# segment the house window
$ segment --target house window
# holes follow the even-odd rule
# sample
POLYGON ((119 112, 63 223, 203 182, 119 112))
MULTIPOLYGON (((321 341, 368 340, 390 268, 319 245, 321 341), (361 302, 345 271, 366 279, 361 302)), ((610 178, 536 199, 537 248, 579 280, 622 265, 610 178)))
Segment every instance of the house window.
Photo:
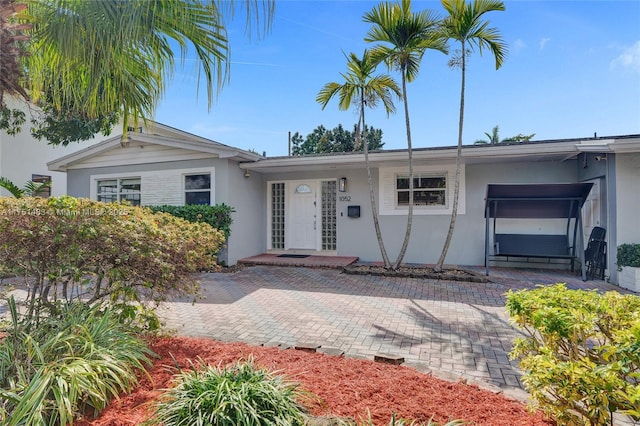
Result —
MULTIPOLYGON (((447 206, 446 196, 447 190, 447 178, 446 174, 414 174, 413 182, 414 182, 413 202, 414 206, 447 206)), ((396 206, 409 206, 409 185, 410 181, 408 175, 396 175, 396 206)))
POLYGON ((285 235, 285 186, 284 182, 271 183, 271 245, 273 249, 284 249, 285 235))
POLYGON ((52 180, 51 176, 46 175, 32 174, 31 181, 37 185, 36 190, 33 195, 39 197, 46 198, 50 197, 51 193, 51 186, 52 180))
POLYGON ((333 181, 322 181, 322 250, 336 250, 336 227, 337 223, 336 216, 336 195, 337 183, 334 179, 333 181))
POLYGON ((133 178, 121 178, 98 180, 97 183, 97 201, 108 202, 126 201, 135 206, 139 206, 141 201, 141 177, 135 177, 133 178))
POLYGON ((185 175, 185 204, 211 205, 211 176, 210 172, 205 174, 201 174, 185 175))

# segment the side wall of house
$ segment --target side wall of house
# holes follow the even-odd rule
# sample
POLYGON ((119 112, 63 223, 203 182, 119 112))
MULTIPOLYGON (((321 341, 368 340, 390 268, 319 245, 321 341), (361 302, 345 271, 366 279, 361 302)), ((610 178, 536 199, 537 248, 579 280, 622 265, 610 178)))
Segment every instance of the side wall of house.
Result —
MULTIPOLYGON (((446 259, 446 264, 484 265, 484 238, 485 234, 484 201, 487 183, 563 183, 576 182, 576 161, 558 162, 531 162, 467 165, 465 169, 464 212, 459 213, 451 246, 446 259)), ((347 192, 337 194, 337 246, 339 255, 357 255, 363 261, 379 261, 381 256, 373 224, 366 172, 361 169, 347 169, 328 172, 304 172, 268 174, 265 181, 305 179, 330 179, 347 178, 347 192), (348 218, 347 209, 351 204, 360 206, 361 214, 359 218, 348 218)), ((410 243, 404 261, 411 263, 436 263, 444 243, 450 220, 450 214, 421 214, 414 216, 410 243)), ((390 260, 395 260, 402 244, 407 222, 406 214, 380 215, 383 238, 390 260)), ((554 232, 565 232, 566 221, 552 221, 543 225, 537 222, 522 220, 505 224, 522 232, 539 233, 550 232, 545 226, 551 227, 554 232)), ((375 195, 379 207, 379 170, 371 169, 375 195)))
MULTIPOLYGON (((640 191, 638 188, 640 185, 640 153, 624 153, 615 155, 615 188, 615 212, 612 212, 615 222, 614 226, 616 230, 615 239, 610 242, 609 252, 615 263, 615 254, 617 250, 617 246, 626 243, 640 243, 640 226, 638 226, 638 212, 640 209, 640 191)), ((617 272, 614 266, 611 272, 611 282, 618 283, 617 272)))
POLYGON ((251 173, 249 177, 245 177, 244 173, 235 162, 230 162, 228 170, 228 193, 225 197, 226 203, 234 207, 233 221, 231 229, 231 235, 228 245, 228 256, 226 260, 229 265, 234 265, 240 259, 265 252, 266 244, 266 200, 265 193, 266 183, 260 173, 251 173))

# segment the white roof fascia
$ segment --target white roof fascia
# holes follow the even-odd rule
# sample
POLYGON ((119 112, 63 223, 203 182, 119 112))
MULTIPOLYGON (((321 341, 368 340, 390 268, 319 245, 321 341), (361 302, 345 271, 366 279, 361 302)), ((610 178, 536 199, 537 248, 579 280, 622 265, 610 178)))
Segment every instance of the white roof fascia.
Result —
MULTIPOLYGON (((564 154, 572 156, 576 155, 575 141, 549 144, 528 144, 503 146, 462 146, 462 157, 466 159, 486 159, 524 157, 543 157, 547 155, 553 155, 564 154)), ((334 166, 346 166, 358 164, 364 165, 364 153, 353 154, 349 153, 341 155, 321 155, 267 158, 253 163, 241 163, 240 168, 258 171, 264 169, 329 165, 334 166)), ((413 161, 449 160, 454 161, 458 153, 456 147, 413 150, 413 161)), ((369 162, 375 164, 408 161, 407 151, 403 150, 373 152, 369 154, 369 162)))
MULTIPOLYGON (((262 158, 260 155, 237 149, 232 148, 203 138, 194 138, 197 140, 189 140, 173 138, 157 135, 130 132, 129 135, 129 143, 135 142, 159 145, 208 153, 223 159, 228 158, 233 158, 238 160, 251 161, 262 158)), ((95 156, 112 149, 121 146, 121 136, 119 135, 114 137, 90 146, 76 152, 47 163, 48 169, 52 171, 66 171, 69 166, 90 157, 95 156)))
POLYGON ((238 157, 243 160, 254 160, 262 157, 258 155, 230 147, 216 142, 201 138, 193 140, 189 140, 166 137, 166 136, 132 133, 130 136, 131 141, 137 141, 143 143, 154 144, 203 152, 214 154, 221 158, 233 158, 238 157))
POLYGON ((122 136, 118 135, 95 144, 75 152, 51 161, 47 163, 48 170, 53 171, 66 171, 69 165, 88 157, 96 155, 120 145, 121 137, 122 136))

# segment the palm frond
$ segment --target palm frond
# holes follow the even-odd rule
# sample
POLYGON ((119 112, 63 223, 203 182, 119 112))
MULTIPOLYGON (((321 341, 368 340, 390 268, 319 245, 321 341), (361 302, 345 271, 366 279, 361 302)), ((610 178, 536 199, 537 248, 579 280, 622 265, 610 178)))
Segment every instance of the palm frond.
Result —
POLYGON ((13 183, 12 181, 5 177, 0 177, 0 187, 5 189, 9 192, 16 198, 20 198, 24 195, 24 191, 13 183))

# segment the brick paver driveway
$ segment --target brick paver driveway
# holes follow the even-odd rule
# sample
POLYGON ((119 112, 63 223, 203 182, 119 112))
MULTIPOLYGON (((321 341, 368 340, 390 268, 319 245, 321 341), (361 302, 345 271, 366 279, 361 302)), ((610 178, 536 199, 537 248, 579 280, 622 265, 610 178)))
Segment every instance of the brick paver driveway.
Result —
POLYGON ((574 276, 560 273, 537 272, 508 269, 491 270, 492 283, 475 283, 349 275, 334 269, 317 269, 296 267, 252 266, 235 273, 216 273, 202 275, 203 299, 194 303, 185 300, 165 304, 159 312, 169 327, 186 336, 204 336, 223 341, 242 341, 255 344, 292 345, 302 342, 340 349, 348 356, 363 356, 371 359, 376 353, 388 353, 401 356, 409 363, 439 373, 452 374, 513 390, 521 387, 520 373, 515 362, 509 361, 508 356, 513 339, 520 333, 509 323, 504 306, 504 293, 510 289, 530 288, 539 283, 567 282, 570 288, 599 288, 604 290, 619 289, 602 281, 583 282, 574 276))

